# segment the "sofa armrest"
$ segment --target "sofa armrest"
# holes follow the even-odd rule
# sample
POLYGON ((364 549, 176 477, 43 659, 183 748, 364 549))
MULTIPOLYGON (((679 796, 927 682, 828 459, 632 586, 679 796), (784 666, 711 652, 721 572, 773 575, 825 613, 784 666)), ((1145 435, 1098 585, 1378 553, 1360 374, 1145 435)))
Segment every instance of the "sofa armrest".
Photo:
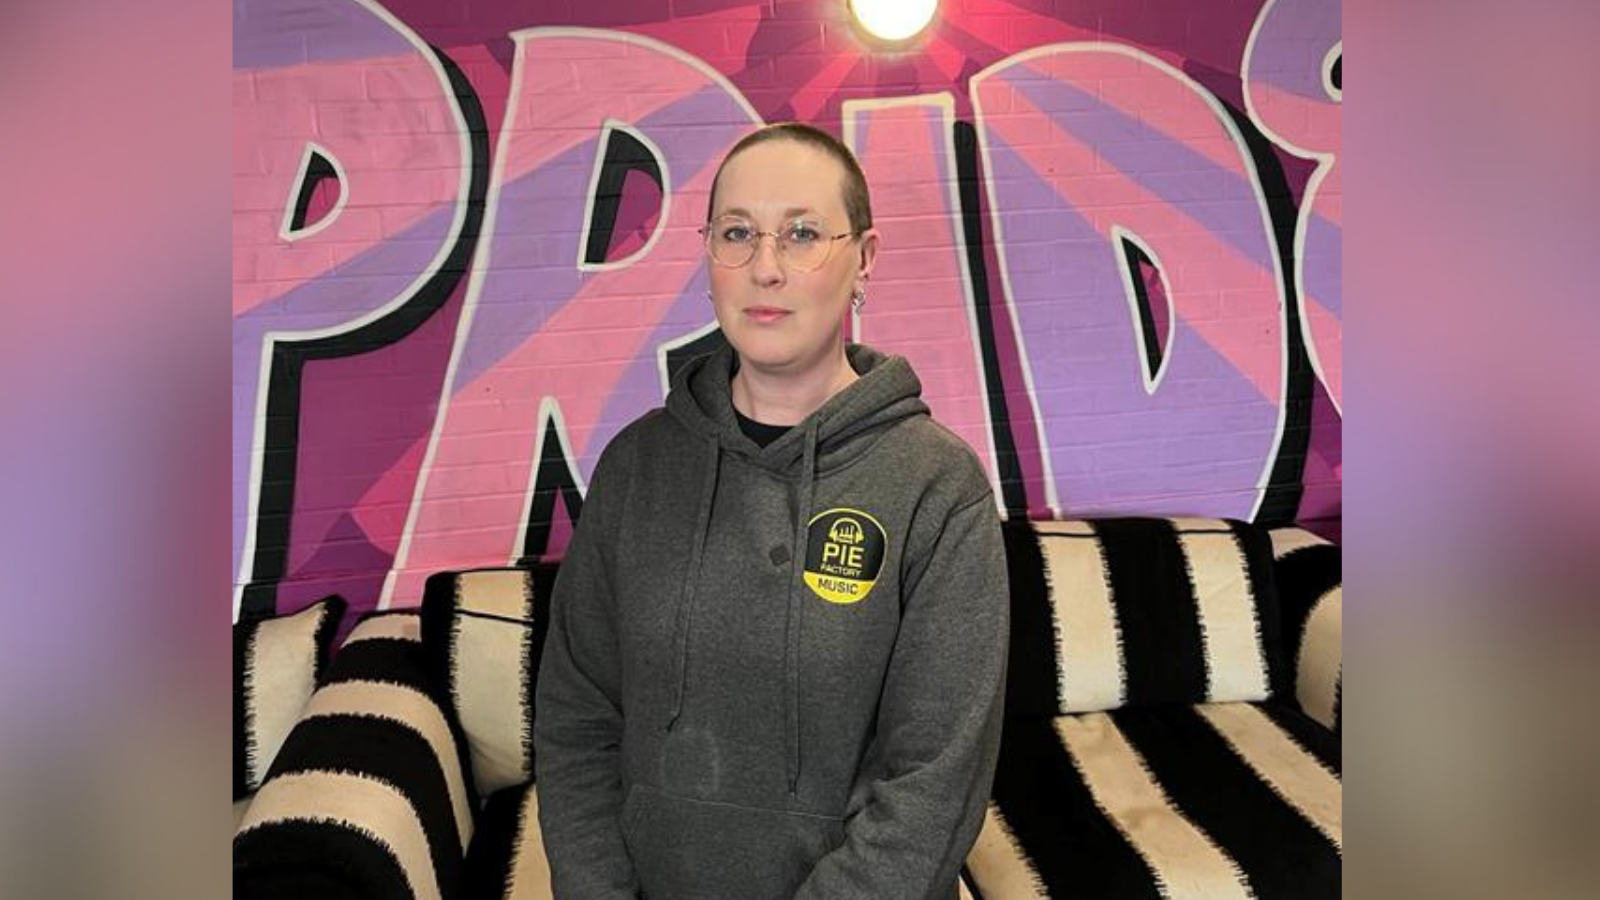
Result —
POLYGON ((266 781, 246 811, 233 840, 235 897, 344 896, 363 898, 441 898, 456 895, 463 858, 472 833, 477 802, 467 775, 465 742, 431 681, 422 655, 418 617, 412 612, 369 617, 351 633, 269 770, 266 781))
POLYGON ((1284 626, 1283 644, 1294 673, 1294 699, 1302 712, 1338 733, 1342 730, 1342 553, 1340 547, 1300 528, 1284 528, 1271 531, 1275 560, 1274 566, 1284 626))

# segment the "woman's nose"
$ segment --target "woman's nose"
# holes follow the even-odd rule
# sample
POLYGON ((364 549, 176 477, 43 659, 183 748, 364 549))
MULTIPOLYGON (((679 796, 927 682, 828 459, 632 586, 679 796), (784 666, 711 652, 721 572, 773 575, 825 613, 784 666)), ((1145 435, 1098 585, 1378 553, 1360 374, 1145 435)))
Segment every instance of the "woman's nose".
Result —
POLYGON ((763 234, 758 236, 750 267, 752 278, 761 286, 771 286, 782 283, 787 275, 784 271, 778 239, 770 235, 763 234))

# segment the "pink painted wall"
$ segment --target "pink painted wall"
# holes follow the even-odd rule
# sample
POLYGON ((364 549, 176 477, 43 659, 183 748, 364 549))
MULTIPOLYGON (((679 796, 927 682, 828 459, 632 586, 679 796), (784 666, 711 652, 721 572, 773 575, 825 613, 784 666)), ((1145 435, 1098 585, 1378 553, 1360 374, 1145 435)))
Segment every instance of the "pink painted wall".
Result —
POLYGON ((1340 7, 1326 0, 1156 1, 945 0, 935 24, 903 46, 888 49, 855 30, 844 2, 392 0, 239 0, 234 7, 234 610, 292 609, 337 590, 359 610, 416 604, 429 571, 560 555, 600 449, 627 421, 662 402, 668 351, 703 338, 712 324, 697 240, 711 174, 726 147, 757 123, 800 118, 835 132, 855 148, 868 174, 885 247, 858 338, 914 362, 935 415, 973 445, 1012 516, 1046 517, 1132 513, 1227 516, 1339 534, 1341 483, 1340 7))

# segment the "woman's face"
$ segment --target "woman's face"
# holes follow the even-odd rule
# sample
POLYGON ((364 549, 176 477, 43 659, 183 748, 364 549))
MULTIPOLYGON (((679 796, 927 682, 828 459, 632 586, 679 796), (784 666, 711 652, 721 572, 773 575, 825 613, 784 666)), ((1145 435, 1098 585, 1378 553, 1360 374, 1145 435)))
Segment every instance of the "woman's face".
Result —
MULTIPOLYGON (((843 343, 843 331, 854 290, 865 285, 877 248, 877 232, 871 229, 858 238, 833 240, 824 263, 813 271, 800 271, 786 260, 773 237, 758 237, 754 255, 745 265, 733 269, 707 258, 713 304, 721 329, 744 363, 777 374, 800 374, 829 361, 843 343)), ((782 233, 798 220, 829 238, 852 230, 843 201, 844 167, 825 152, 793 141, 777 140, 749 147, 726 164, 717 184, 711 229, 747 225, 754 231, 782 233)))

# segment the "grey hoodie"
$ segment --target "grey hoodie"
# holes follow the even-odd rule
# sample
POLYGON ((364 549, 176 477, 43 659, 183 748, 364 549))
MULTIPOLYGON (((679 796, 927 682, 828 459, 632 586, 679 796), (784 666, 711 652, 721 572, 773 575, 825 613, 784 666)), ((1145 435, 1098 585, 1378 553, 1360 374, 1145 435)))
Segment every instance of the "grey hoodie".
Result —
POLYGON ((729 393, 736 358, 727 348, 682 367, 665 404, 626 427, 603 452, 556 587, 538 681, 534 735, 540 823, 557 900, 736 900, 954 898, 959 867, 975 839, 991 785, 1000 734, 1008 634, 1007 576, 996 505, 985 474, 967 445, 931 419, 907 361, 852 344, 847 353, 860 378, 764 450, 739 431, 729 393))

